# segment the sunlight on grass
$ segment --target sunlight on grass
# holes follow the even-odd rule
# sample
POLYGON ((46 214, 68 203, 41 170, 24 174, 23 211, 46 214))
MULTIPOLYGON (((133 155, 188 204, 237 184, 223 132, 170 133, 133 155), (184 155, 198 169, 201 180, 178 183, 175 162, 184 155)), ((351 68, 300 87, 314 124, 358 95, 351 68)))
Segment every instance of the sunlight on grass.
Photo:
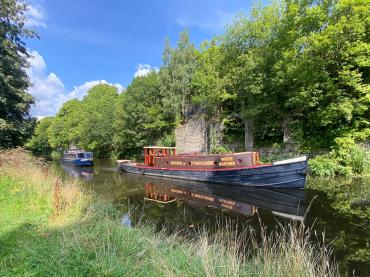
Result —
POLYGON ((111 276, 275 276, 334 276, 338 274, 336 266, 330 260, 331 252, 322 244, 310 242, 310 232, 302 225, 294 224, 283 226, 268 234, 263 227, 260 235, 251 228, 246 228, 242 234, 230 228, 225 228, 212 236, 202 229, 191 239, 183 237, 180 232, 169 235, 165 231, 155 232, 150 225, 143 223, 131 228, 123 227, 117 219, 117 213, 111 204, 103 203, 89 193, 82 190, 77 181, 69 179, 63 180, 52 172, 44 162, 34 159, 21 149, 0 153, 0 189, 1 195, 0 210, 1 222, 0 235, 0 275, 73 276, 71 275, 88 276, 106 275, 111 276))

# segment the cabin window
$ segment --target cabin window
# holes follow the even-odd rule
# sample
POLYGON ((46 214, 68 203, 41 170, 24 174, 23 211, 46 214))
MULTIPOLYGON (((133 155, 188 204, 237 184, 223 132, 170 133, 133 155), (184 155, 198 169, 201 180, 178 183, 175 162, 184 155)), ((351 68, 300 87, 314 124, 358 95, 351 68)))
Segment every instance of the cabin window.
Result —
POLYGON ((78 153, 78 158, 84 158, 84 153, 78 153))
POLYGON ((91 158, 91 153, 87 153, 85 154, 86 158, 91 158))

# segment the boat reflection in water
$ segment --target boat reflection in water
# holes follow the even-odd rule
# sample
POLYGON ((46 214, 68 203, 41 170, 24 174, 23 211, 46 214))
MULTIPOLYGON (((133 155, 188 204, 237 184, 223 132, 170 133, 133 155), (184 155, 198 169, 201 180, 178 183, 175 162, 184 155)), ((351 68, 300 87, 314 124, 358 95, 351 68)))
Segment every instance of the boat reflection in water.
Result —
POLYGON ((76 166, 70 163, 68 163, 62 162, 61 165, 64 172, 68 175, 75 178, 81 178, 89 182, 93 180, 94 176, 94 168, 92 167, 84 167, 76 166))
POLYGON ((193 183, 160 179, 145 181, 145 200, 157 202, 165 204, 180 200, 185 202, 192 206, 201 208, 208 207, 219 209, 248 216, 255 214, 259 208, 270 210, 274 215, 295 220, 303 221, 307 207, 304 201, 304 191, 300 189, 281 189, 277 190, 248 187, 240 187, 206 183, 193 183))

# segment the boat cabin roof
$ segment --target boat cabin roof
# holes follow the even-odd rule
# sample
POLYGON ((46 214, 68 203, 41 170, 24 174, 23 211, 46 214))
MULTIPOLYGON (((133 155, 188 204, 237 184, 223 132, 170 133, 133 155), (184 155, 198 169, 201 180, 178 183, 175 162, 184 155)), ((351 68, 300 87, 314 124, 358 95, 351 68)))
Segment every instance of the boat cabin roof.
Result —
POLYGON ((70 154, 85 153, 93 153, 90 151, 86 151, 83 149, 68 149, 63 153, 70 154))
POLYGON ((142 147, 145 149, 176 149, 176 147, 168 147, 154 146, 148 146, 146 147, 142 147))

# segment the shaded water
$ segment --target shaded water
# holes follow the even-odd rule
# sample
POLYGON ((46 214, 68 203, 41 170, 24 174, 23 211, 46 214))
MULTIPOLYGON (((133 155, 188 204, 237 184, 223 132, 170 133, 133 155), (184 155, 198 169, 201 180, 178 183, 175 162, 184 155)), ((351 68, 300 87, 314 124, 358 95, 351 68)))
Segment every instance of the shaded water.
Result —
MULTIPOLYGON (((199 228, 205 228, 211 232, 223 226, 237 226, 244 229, 248 224, 258 231, 262 225, 272 229, 287 221, 303 222, 314 229, 312 237, 316 240, 322 239, 321 233, 325 230, 325 242, 331 244, 335 251, 335 258, 339 263, 341 271, 347 275, 370 276, 370 252, 369 248, 370 232, 370 209, 360 201, 349 201, 351 197, 350 192, 345 192, 346 188, 354 184, 345 184, 344 190, 336 191, 328 190, 329 181, 309 180, 315 189, 308 189, 304 190, 290 189, 271 190, 260 188, 246 188, 215 184, 211 184, 142 176, 117 171, 115 164, 108 161, 96 161, 95 167, 75 167, 69 164, 52 163, 53 169, 63 176, 70 176, 85 180, 86 186, 104 200, 113 204, 121 214, 122 224, 126 226, 134 225, 142 221, 149 222, 155 225, 158 230, 165 228, 169 230, 180 229, 191 235, 193 231, 199 228)), ((363 185, 359 188, 369 188, 369 184, 363 185)), ((342 182, 340 179, 333 182, 342 182)))

